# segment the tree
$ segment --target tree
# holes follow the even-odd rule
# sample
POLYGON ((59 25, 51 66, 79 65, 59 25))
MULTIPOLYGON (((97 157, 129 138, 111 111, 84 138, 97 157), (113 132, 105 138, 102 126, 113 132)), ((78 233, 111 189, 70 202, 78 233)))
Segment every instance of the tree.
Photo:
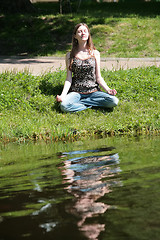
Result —
POLYGON ((79 9, 81 4, 82 0, 59 0, 60 10, 60 14, 62 14, 64 12, 69 12, 71 13, 73 11, 78 12, 79 9))
POLYGON ((0 0, 0 10, 4 12, 12 12, 10 13, 17 12, 31 12, 35 11, 35 7, 34 9, 33 5, 30 0, 0 0))

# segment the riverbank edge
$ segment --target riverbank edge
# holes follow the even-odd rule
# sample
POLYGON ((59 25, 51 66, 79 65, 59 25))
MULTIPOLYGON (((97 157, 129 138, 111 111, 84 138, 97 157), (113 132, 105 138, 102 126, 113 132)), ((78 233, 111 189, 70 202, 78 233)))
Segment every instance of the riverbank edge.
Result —
POLYGON ((88 133, 86 130, 81 132, 75 130, 71 132, 66 135, 58 136, 57 137, 50 135, 47 131, 44 135, 40 133, 39 135, 35 133, 34 132, 32 136, 24 137, 18 137, 20 138, 15 137, 9 138, 4 134, 4 136, 0 138, 0 144, 17 143, 36 142, 43 142, 47 143, 56 142, 73 142, 81 140, 94 139, 106 138, 115 137, 147 137, 151 137, 160 136, 160 129, 149 129, 148 126, 144 127, 138 127, 134 129, 121 129, 117 130, 103 131, 95 130, 92 134, 89 130, 88 133))

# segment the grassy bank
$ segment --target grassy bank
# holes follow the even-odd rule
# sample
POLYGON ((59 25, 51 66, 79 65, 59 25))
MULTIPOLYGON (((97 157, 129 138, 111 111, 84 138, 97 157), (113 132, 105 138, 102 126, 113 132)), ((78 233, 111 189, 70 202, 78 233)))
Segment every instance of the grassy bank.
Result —
POLYGON ((75 25, 80 22, 84 22, 88 24, 90 28, 96 48, 101 52, 101 56, 108 57, 160 57, 160 43, 159 39, 160 35, 159 29, 160 23, 160 2, 147 2, 142 4, 108 3, 96 3, 88 4, 86 3, 82 4, 77 14, 73 6, 73 13, 65 13, 62 15, 59 14, 59 3, 39 3, 34 5, 38 12, 31 14, 4 14, 3 11, 0 15, 0 47, 0 55, 24 55, 43 56, 50 55, 63 56, 71 48, 71 34, 75 25))
POLYGON ((60 112, 59 107, 55 100, 55 96, 60 93, 66 76, 66 72, 59 70, 53 73, 47 73, 38 77, 34 76, 29 73, 19 73, 7 72, 0 75, 0 138, 2 142, 13 141, 23 141, 27 139, 40 139, 56 141, 61 140, 74 140, 78 138, 92 136, 120 135, 123 134, 131 135, 146 134, 159 134, 160 130, 160 95, 159 97, 160 87, 159 81, 160 75, 160 69, 155 67, 143 68, 114 71, 102 71, 103 76, 110 87, 115 87, 118 92, 117 96, 120 100, 119 105, 111 112, 99 109, 91 109, 77 113, 69 114, 60 112))

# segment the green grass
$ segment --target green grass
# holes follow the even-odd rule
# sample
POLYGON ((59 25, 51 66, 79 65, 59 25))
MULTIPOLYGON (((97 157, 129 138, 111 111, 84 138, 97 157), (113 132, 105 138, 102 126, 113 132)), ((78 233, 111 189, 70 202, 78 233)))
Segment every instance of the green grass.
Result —
POLYGON ((58 3, 44 3, 34 4, 38 12, 31 15, 27 14, 0 14, 0 43, 1 47, 0 51, 0 55, 18 55, 47 56, 51 55, 62 56, 71 49, 71 37, 74 26, 80 22, 85 22, 90 27, 94 43, 97 49, 101 52, 101 56, 106 57, 160 57, 160 40, 159 42, 160 33, 159 29, 160 23, 160 2, 147 2, 143 4, 109 3, 102 3, 82 4, 78 13, 66 13, 62 15, 58 14, 59 8, 58 3))
MULTIPOLYGON (((160 128, 159 118, 160 98, 159 99, 160 86, 159 82, 160 72, 159 68, 153 67, 148 68, 143 68, 114 71, 102 71, 103 76, 110 87, 114 87, 118 92, 119 104, 112 113, 104 110, 89 109, 75 114, 61 113, 58 105, 55 100, 55 96, 61 92, 66 76, 66 72, 59 69, 53 73, 49 72, 43 75, 36 77, 27 72, 5 72, 0 75, 0 139, 5 142, 10 141, 24 141, 28 139, 36 140, 37 139, 51 140, 55 141, 62 140, 66 141, 84 137, 93 136, 119 135, 124 134, 130 135, 145 134, 159 134, 160 128)), ((71 47, 71 34, 76 23, 83 22, 87 23, 91 30, 95 46, 101 53, 101 57, 160 57, 160 50, 159 31, 160 21, 160 3, 156 2, 141 4, 128 4, 119 2, 118 4, 112 3, 88 3, 82 4, 78 13, 72 12, 72 14, 66 12, 62 15, 58 14, 59 8, 58 3, 41 3, 34 5, 38 9, 37 13, 32 14, 10 14, 0 13, 0 55, 9 55, 48 56, 52 55, 59 56, 64 56, 71 47)))
POLYGON ((6 72, 0 75, 0 138, 2 142, 13 141, 26 141, 26 139, 36 140, 39 139, 44 139, 45 141, 74 140, 85 137, 94 136, 103 137, 101 136, 124 135, 155 134, 159 134, 160 130, 160 99, 159 95, 160 89, 160 85, 159 81, 160 75, 160 69, 155 67, 143 68, 113 71, 102 71, 102 75, 110 87, 115 87, 118 92, 117 96, 120 100, 119 104, 112 113, 101 109, 90 109, 77 113, 70 114, 68 113, 61 113, 54 97, 61 92, 66 75, 65 71, 59 70, 53 73, 49 72, 38 77, 34 76, 27 72, 21 73, 6 72))

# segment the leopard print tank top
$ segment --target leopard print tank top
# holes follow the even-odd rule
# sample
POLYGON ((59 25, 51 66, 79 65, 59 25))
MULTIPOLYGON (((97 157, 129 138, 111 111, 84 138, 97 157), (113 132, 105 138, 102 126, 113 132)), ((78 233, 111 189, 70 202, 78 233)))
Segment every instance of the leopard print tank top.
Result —
POLYGON ((82 94, 86 94, 100 90, 98 83, 96 82, 95 67, 95 57, 91 57, 87 59, 83 60, 82 60, 78 58, 74 57, 72 65, 72 84, 70 90, 70 92, 77 92, 82 94))

